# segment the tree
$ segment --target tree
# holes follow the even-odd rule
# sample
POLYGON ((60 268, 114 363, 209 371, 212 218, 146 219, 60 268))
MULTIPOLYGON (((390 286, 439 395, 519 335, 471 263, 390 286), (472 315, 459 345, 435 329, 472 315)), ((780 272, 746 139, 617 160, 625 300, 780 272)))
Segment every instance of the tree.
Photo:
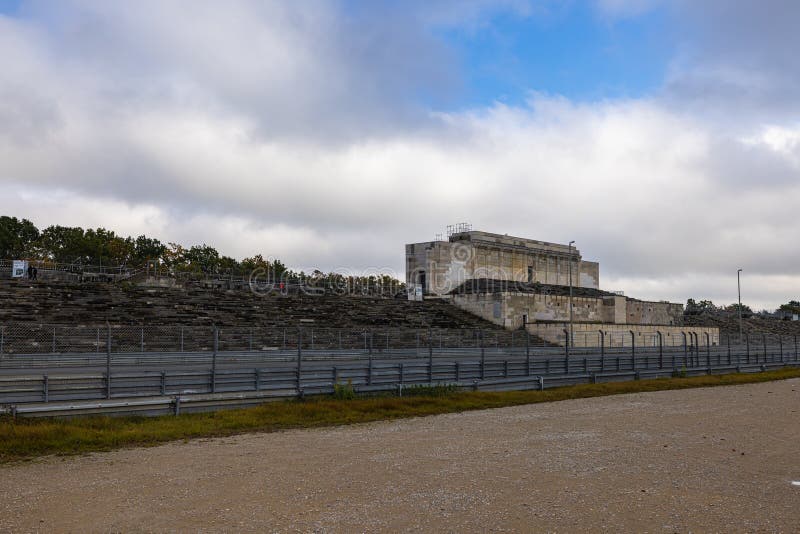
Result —
POLYGON ((63 263, 70 263, 75 262, 86 263, 90 262, 85 239, 84 229, 77 227, 65 227, 56 225, 47 227, 42 231, 38 244, 39 251, 42 256, 56 262, 63 263))
POLYGON ((700 302, 696 302, 694 299, 690 298, 687 302, 685 309, 686 314, 699 314, 708 311, 712 311, 716 309, 716 307, 711 300, 701 300, 700 302))
MULTIPOLYGON (((731 312, 737 312, 738 314, 739 308, 739 304, 735 303, 729 305, 725 307, 725 310, 731 312)), ((753 314, 752 310, 747 304, 742 304, 742 314, 753 314)))
POLYGON ((26 219, 17 219, 16 217, 0 216, 0 258, 13 259, 17 259, 31 256, 33 253, 33 245, 39 237, 39 231, 32 222, 26 219))
POLYGON ((779 310, 794 314, 800 314, 800 302, 795 300, 791 300, 786 304, 782 304, 779 308, 779 310))
POLYGON ((220 265, 220 256, 217 250, 207 245, 206 244, 193 246, 184 252, 183 257, 186 266, 191 270, 197 272, 210 273, 214 273, 218 272, 220 265))
POLYGON ((134 261, 139 264, 149 260, 158 260, 163 257, 167 249, 167 247, 157 239, 149 238, 143 235, 142 235, 133 240, 133 251, 134 261))

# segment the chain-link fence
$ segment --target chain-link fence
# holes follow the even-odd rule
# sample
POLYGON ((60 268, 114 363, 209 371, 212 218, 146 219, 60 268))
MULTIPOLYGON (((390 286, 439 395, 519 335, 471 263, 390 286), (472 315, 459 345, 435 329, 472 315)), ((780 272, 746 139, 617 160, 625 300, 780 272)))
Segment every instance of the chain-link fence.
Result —
POLYGON ((113 352, 118 353, 179 352, 224 351, 265 351, 295 349, 299 346, 304 350, 386 351, 396 349, 425 349, 430 347, 440 349, 479 348, 518 348, 553 345, 523 331, 464 329, 355 328, 281 327, 206 327, 171 325, 157 326, 122 326, 118 325, 98 326, 51 325, 17 323, 0 325, 0 354, 52 354, 113 352))
POLYGON ((573 352, 595 352, 599 349, 609 350, 651 349, 680 350, 685 348, 733 346, 745 351, 746 347, 793 350, 798 337, 769 334, 720 335, 715 329, 676 331, 675 327, 633 331, 587 331, 575 330, 570 334, 569 329, 529 325, 529 331, 485 330, 471 328, 450 329, 372 328, 320 328, 312 325, 300 327, 261 327, 239 326, 207 327, 172 325, 131 326, 125 325, 90 326, 13 323, 0 326, 0 355, 31 354, 151 353, 218 352, 261 352, 295 350, 326 351, 355 351, 369 353, 381 353, 401 350, 422 353, 429 349, 440 351, 464 349, 485 349, 511 352, 534 348, 568 347, 573 352))

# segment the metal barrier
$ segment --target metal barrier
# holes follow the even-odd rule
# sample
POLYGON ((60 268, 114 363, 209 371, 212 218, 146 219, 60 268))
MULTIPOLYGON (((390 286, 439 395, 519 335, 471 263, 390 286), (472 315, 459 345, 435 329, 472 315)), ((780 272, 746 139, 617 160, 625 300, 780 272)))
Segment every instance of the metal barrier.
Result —
MULTIPOLYGON (((0 401, 12 414, 55 414, 68 409, 124 411, 125 402, 136 411, 147 411, 159 398, 204 399, 199 405, 208 409, 265 399, 332 392, 335 383, 349 382, 360 391, 379 391, 412 385, 445 383, 478 389, 520 389, 577 383, 661 376, 761 370, 800 365, 797 339, 760 337, 760 343, 731 344, 716 345, 685 342, 681 347, 658 346, 604 347, 581 348, 533 346, 528 336, 521 346, 511 332, 473 333, 466 331, 343 331, 290 329, 263 331, 256 337, 252 329, 224 329, 202 330, 203 338, 194 330, 181 330, 177 339, 173 327, 163 327, 166 334, 157 342, 144 334, 156 331, 121 327, 60 330, 40 327, 40 336, 27 341, 52 351, 24 354, 4 352, 0 358, 0 401), (87 334, 93 334, 91 351, 58 353, 58 348, 80 346, 88 340, 87 334), (158 350, 179 343, 183 351, 158 350), (229 350, 244 343, 249 347, 245 350, 229 350)), ((12 338, 12 343, 27 342, 12 338)))

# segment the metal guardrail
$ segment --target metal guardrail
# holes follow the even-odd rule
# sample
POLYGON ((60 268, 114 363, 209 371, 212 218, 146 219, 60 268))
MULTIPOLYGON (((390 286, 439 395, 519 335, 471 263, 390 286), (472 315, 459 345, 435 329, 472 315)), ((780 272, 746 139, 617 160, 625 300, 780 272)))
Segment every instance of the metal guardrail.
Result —
MULTIPOLYGON (((284 388, 216 393, 197 393, 163 394, 146 397, 127 397, 89 401, 58 401, 0 406, 0 414, 30 417, 44 417, 110 414, 166 415, 251 406, 265 402, 315 394, 329 394, 333 392, 333 380, 327 381, 321 375, 325 374, 323 369, 316 378, 303 378, 300 390, 284 382, 284 388)), ((435 371, 434 382, 414 379, 431 372, 427 369, 408 370, 410 381, 396 382, 382 380, 373 384, 360 384, 353 386, 359 393, 374 393, 395 391, 402 397, 404 387, 422 384, 444 384, 457 389, 481 391, 543 390, 549 388, 589 383, 610 382, 674 376, 675 370, 661 369, 596 373, 585 373, 553 375, 531 375, 478 379, 444 380, 435 371)), ((735 372, 757 372, 788 367, 800 367, 799 362, 738 366, 691 367, 681 371, 681 376, 697 376, 705 374, 719 374, 735 372)), ((257 371, 254 383, 259 384, 257 371)))
MULTIPOLYGON (((631 350, 627 352, 570 352, 569 348, 491 350, 483 347, 476 349, 434 349, 431 344, 421 355, 414 349, 387 354, 364 352, 306 351, 299 344, 294 354, 284 351, 266 360, 264 352, 226 353, 215 350, 210 354, 196 353, 182 355, 192 360, 175 361, 175 354, 138 354, 106 355, 104 371, 97 371, 98 355, 73 355, 94 362, 94 369, 59 367, 45 368, 41 374, 31 373, 33 366, 23 367, 24 374, 0 373, 0 404, 6 405, 5 412, 21 415, 56 415, 68 413, 164 412, 164 402, 182 404, 198 409, 244 405, 275 398, 332 393, 335 384, 349 382, 359 391, 385 391, 412 385, 450 384, 478 389, 522 389, 579 383, 658 376, 687 375, 720 372, 743 372, 800 365, 797 347, 787 351, 783 344, 762 346, 756 351, 749 346, 683 347, 682 351, 667 348, 631 350)), ((25 355, 34 359, 43 355, 25 355)))

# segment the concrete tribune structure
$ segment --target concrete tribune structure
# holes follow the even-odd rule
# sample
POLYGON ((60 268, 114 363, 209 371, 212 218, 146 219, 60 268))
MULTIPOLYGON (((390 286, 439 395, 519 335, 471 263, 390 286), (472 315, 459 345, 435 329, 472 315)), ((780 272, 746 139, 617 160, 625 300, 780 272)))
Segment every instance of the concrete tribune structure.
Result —
POLYGON ((406 279, 410 295, 422 293, 423 297, 447 299, 456 306, 508 329, 526 329, 550 342, 564 344, 570 318, 569 296, 570 274, 573 288, 572 307, 573 345, 597 345, 601 331, 606 336, 606 342, 621 345, 633 343, 653 345, 659 331, 666 345, 682 344, 685 335, 701 344, 719 342, 719 332, 717 328, 683 327, 683 305, 669 302, 652 302, 633 299, 616 292, 603 291, 599 287, 599 263, 582 259, 579 249, 566 245, 476 231, 453 233, 446 241, 436 241, 406 245, 406 279))

